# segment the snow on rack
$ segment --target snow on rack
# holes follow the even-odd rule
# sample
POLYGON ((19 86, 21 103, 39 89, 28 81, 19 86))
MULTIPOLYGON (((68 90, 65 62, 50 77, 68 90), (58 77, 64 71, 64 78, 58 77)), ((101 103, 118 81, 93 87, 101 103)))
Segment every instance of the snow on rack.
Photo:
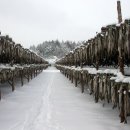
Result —
MULTIPOLYGON (((115 82, 117 82, 130 83, 130 77, 128 76, 121 75, 123 74, 118 70, 120 69, 115 69, 111 68, 113 69, 101 68, 98 70, 95 69, 97 68, 89 67, 84 67, 84 68, 72 66, 68 67, 70 66, 62 66, 67 69, 67 68, 72 70, 81 71, 86 70, 89 72, 87 73, 94 74, 110 74, 115 75, 110 78, 111 80, 115 80, 115 82)), ((130 75, 130 68, 125 68, 125 73, 126 75, 130 75)), ((62 65, 57 65, 60 66, 62 65)))

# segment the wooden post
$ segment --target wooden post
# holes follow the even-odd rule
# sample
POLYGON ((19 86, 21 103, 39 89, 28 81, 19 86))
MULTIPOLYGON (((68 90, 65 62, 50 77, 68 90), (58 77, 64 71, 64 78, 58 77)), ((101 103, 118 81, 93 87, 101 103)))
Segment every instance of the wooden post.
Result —
POLYGON ((119 1, 117 1, 117 5, 118 17, 118 23, 121 23, 122 21, 122 17, 121 6, 121 2, 119 1))
POLYGON ((21 84, 23 87, 23 70, 20 70, 20 74, 21 80, 21 84))
POLYGON ((78 82, 76 77, 75 80, 75 87, 77 87, 77 82, 78 82))
POLYGON ((77 72, 75 72, 75 86, 76 88, 78 84, 77 81, 78 83, 77 79, 78 81, 77 76, 77 72))
POLYGON ((36 72, 35 67, 33 71, 34 71, 34 77, 36 77, 36 73, 35 70, 36 72))
POLYGON ((0 101, 1 99, 1 89, 0 91, 0 101))
MULTIPOLYGON (((118 62, 120 71, 124 76, 124 54, 123 56, 124 52, 123 52, 122 51, 122 49, 120 47, 121 51, 119 52, 118 62)), ((117 5, 118 19, 118 23, 121 23, 122 21, 122 17, 121 6, 121 2, 119 1, 117 1, 117 5)), ((124 48, 123 50, 123 51, 124 51, 124 48)), ((122 42, 122 44, 123 44, 123 43, 122 42)))
POLYGON ((15 89, 14 82, 14 76, 13 74, 12 81, 12 91, 16 90, 15 89))
POLYGON ((30 68, 30 74, 32 80, 33 77, 33 68, 30 68))
POLYGON ((11 86, 12 87, 12 91, 16 90, 15 89, 14 82, 14 77, 11 77, 10 81, 9 79, 8 82, 11 86))
POLYGON ((27 75, 28 83, 30 79, 29 71, 28 69, 27 75))
POLYGON ((71 83, 73 83, 73 71, 72 69, 71 76, 71 83))
POLYGON ((83 77, 83 73, 81 71, 81 91, 83 94, 84 90, 84 82, 83 77))

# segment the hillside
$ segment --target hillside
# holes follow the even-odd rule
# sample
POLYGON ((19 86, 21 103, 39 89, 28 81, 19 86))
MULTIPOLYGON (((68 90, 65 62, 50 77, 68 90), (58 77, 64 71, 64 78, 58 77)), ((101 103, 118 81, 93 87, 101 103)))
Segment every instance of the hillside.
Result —
POLYGON ((80 45, 79 41, 78 43, 70 41, 63 41, 61 42, 57 40, 54 41, 54 40, 51 41, 46 41, 41 44, 40 44, 36 46, 32 45, 34 46, 30 46, 30 49, 36 52, 40 55, 46 59, 53 59, 55 57, 60 58, 62 57, 67 53, 72 50, 76 47, 80 45))

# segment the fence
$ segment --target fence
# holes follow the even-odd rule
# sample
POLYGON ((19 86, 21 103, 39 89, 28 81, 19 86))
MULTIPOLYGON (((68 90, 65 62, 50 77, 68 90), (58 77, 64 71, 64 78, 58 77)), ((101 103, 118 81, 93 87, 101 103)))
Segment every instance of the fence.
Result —
MULTIPOLYGON (((49 64, 48 63, 48 62, 44 60, 44 59, 28 49, 23 48, 21 45, 22 44, 15 44, 15 43, 8 35, 4 36, 1 35, 1 32, 0 34, 0 82, 1 84, 7 82, 11 85, 13 92, 15 89, 15 82, 16 78, 20 78, 21 80, 21 85, 25 84, 24 83, 24 79, 25 77, 28 81, 34 77, 37 76, 38 73, 42 72, 42 70, 47 68, 49 64)), ((1 91, 0 93, 0 100, 1 98, 1 91)))
POLYGON ((130 115, 130 79, 129 75, 130 75, 129 71, 130 59, 130 20, 128 19, 126 20, 120 24, 115 24, 106 26, 101 28, 101 32, 96 34, 95 38, 90 39, 84 44, 69 53, 63 57, 63 58, 56 62, 56 67, 68 78, 73 82, 74 82, 76 87, 80 82, 81 86, 81 92, 83 92, 86 87, 88 91, 89 89, 90 94, 93 94, 95 102, 98 102, 100 99, 103 103, 103 107, 106 102, 111 103, 113 104, 112 108, 115 109, 114 108, 118 107, 119 111, 120 121, 126 123, 127 123, 127 116, 130 115))

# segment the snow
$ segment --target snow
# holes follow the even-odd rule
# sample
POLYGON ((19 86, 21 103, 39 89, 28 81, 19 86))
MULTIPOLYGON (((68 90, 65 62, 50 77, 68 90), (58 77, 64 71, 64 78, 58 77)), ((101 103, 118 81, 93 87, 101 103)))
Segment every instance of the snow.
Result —
POLYGON ((18 79, 16 86, 16 90, 12 93, 7 83, 1 86, 2 95, 2 99, 0 102, 0 130, 88 130, 106 130, 104 129, 111 130, 130 130, 130 120, 128 117, 128 124, 122 124, 118 122, 120 122, 118 109, 113 110, 111 104, 107 104, 103 108, 101 102, 97 103, 94 102, 93 96, 90 96, 86 90, 82 95, 79 87, 75 87, 68 79, 57 70, 53 66, 45 70, 35 78, 28 83, 27 83, 22 87, 20 86, 20 82, 18 79))
POLYGON ((123 79, 123 82, 126 83, 130 83, 130 77, 127 77, 123 79))
POLYGON ((55 56, 52 57, 47 59, 44 59, 49 62, 51 64, 55 64, 55 62, 59 59, 55 56))
POLYGON ((72 66, 70 67, 71 66, 58 65, 57 66, 66 68, 67 69, 71 69, 79 71, 86 70, 89 72, 87 73, 94 74, 98 74, 96 73, 104 74, 102 73, 107 74, 120 75, 118 74, 122 75, 121 74, 118 69, 111 69, 101 68, 98 70, 95 69, 97 68, 87 66, 83 67, 84 68, 72 66))
MULTIPOLYGON (((97 74, 100 73, 100 74, 113 74, 114 76, 110 78, 110 80, 115 80, 115 82, 123 82, 123 83, 130 83, 130 77, 122 75, 122 73, 119 71, 119 69, 113 69, 114 68, 106 69, 106 68, 100 68, 99 70, 96 70, 96 68, 85 66, 84 68, 78 67, 77 68, 74 66, 69 67, 69 66, 62 66, 62 65, 57 65, 66 68, 66 69, 77 70, 77 71, 83 71, 83 70, 87 70, 89 74, 97 74)), ((125 74, 127 75, 130 75, 130 68, 125 68, 125 74), (126 74, 126 71, 127 71, 127 74, 126 74), (127 69, 129 70, 127 71, 127 69)))
POLYGON ((15 70, 15 67, 12 67, 8 64, 0 64, 0 71, 3 69, 8 69, 15 70))

